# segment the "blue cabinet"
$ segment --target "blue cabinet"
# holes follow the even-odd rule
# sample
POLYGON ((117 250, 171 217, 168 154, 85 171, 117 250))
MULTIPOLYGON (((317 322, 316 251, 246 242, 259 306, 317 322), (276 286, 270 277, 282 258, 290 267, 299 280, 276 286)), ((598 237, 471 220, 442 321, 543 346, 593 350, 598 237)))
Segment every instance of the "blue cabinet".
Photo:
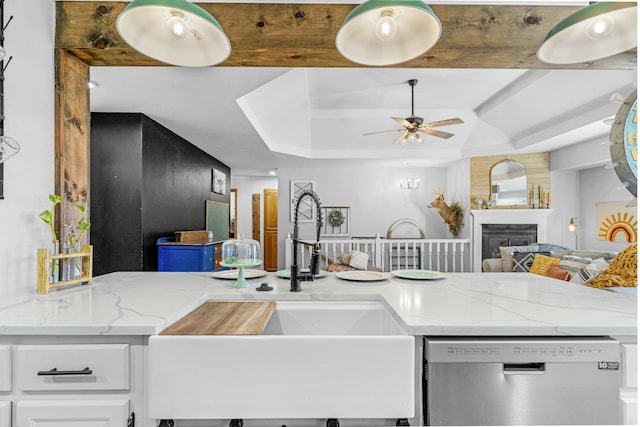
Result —
POLYGON ((175 242, 173 238, 161 238, 157 240, 158 256, 158 271, 179 271, 183 272, 198 271, 215 271, 219 269, 222 242, 216 242, 208 241, 199 243, 197 242, 189 242, 187 243, 175 242))

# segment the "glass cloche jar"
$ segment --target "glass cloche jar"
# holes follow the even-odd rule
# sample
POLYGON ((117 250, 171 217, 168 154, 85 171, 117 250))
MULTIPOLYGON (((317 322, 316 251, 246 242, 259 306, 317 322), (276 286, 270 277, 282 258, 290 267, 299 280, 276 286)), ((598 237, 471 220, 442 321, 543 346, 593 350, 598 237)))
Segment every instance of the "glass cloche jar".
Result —
POLYGON ((259 265, 263 262, 261 255, 260 244, 256 240, 243 238, 245 237, 241 233, 238 239, 231 239, 223 242, 222 247, 221 261, 220 265, 231 268, 238 268, 238 274, 237 279, 233 286, 236 287, 249 287, 245 279, 244 271, 244 267, 251 267, 259 265))

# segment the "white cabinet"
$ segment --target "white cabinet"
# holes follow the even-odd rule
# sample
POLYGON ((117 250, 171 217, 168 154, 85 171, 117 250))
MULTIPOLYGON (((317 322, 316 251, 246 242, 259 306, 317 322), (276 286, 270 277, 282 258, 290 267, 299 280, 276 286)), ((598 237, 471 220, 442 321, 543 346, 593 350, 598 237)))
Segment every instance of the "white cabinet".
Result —
POLYGON ((620 343, 620 359, 621 363, 620 374, 620 383, 621 387, 620 392, 622 424, 627 425, 638 425, 637 383, 638 381, 638 354, 637 337, 626 336, 624 337, 615 337, 620 343))
POLYGON ((12 401, 0 401, 0 427, 11 427, 11 413, 12 401))
POLYGON ((71 345, 21 345, 15 347, 16 386, 17 390, 32 391, 73 390, 127 390, 129 386, 129 344, 99 344, 81 345, 73 344, 71 345))
POLYGON ((103 399, 101 400, 28 400, 18 402, 16 406, 16 427, 51 427, 76 426, 87 427, 126 427, 129 416, 129 401, 122 399, 103 399))
POLYGON ((0 345, 0 392, 11 391, 12 387, 12 361, 11 346, 7 345, 0 345))
POLYGON ((621 392, 622 412, 622 423, 625 425, 638 425, 638 411, 637 398, 635 393, 627 395, 624 395, 627 393, 621 392))
POLYGON ((144 381, 143 361, 146 343, 144 337, 128 336, 0 336, 0 427, 125 427, 134 424, 129 421, 135 413, 135 427, 155 427, 155 420, 145 418, 146 408, 143 397, 144 381))

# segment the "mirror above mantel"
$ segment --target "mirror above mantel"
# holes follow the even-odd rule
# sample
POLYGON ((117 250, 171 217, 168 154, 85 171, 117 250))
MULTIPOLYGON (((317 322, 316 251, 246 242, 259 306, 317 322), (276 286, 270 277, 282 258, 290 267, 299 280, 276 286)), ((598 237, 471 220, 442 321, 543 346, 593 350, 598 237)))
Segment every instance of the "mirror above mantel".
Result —
POLYGON ((550 183, 549 152, 501 155, 474 157, 470 158, 470 209, 519 209, 538 208, 543 206, 539 201, 544 194, 544 207, 549 208, 551 188, 550 183), (477 204, 476 200, 481 200, 482 204, 477 204), (497 189, 497 199, 492 196, 496 193, 497 189), (504 196, 499 194, 504 191, 504 196), (489 207, 486 201, 490 202, 489 207))
POLYGON ((525 166, 520 162, 510 159, 505 159, 494 165, 491 169, 491 204, 494 206, 520 206, 528 204, 527 187, 527 174, 525 166))

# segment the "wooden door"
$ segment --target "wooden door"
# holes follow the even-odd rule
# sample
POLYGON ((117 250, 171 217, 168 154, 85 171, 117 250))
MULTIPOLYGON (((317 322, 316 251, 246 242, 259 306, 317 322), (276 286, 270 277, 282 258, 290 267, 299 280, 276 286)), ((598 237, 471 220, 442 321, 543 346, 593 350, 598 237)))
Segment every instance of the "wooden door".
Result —
POLYGON ((277 232, 278 230, 278 191, 275 189, 264 189, 264 267, 266 271, 276 271, 278 266, 277 232))
POLYGON ((260 205, 260 194, 253 194, 252 197, 252 239, 253 239, 259 242, 261 241, 261 231, 260 220, 261 216, 260 211, 261 210, 260 205))

